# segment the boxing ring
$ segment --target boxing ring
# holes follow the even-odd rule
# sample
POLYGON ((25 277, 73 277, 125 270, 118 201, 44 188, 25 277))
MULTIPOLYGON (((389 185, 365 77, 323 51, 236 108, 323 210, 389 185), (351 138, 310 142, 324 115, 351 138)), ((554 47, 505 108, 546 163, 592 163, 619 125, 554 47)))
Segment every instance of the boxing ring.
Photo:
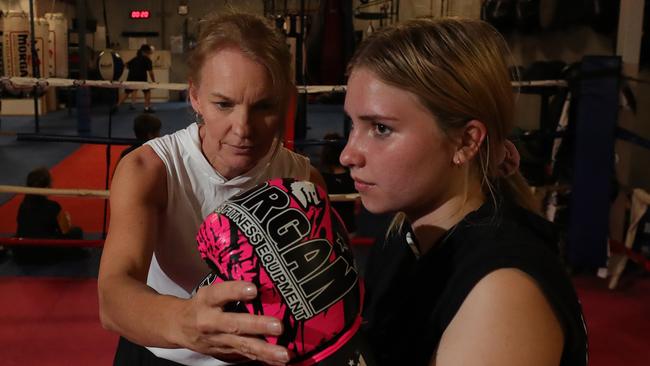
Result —
MULTIPOLYGON (((47 195, 86 197, 101 199, 106 199, 109 195, 108 189, 111 163, 109 151, 111 146, 118 145, 127 145, 135 143, 134 139, 115 138, 111 136, 111 116, 113 112, 107 107, 107 112, 109 116, 109 137, 57 135, 37 133, 15 133, 16 141, 49 142, 71 142, 89 144, 105 145, 107 149, 105 169, 105 190, 72 189, 66 190, 31 190, 26 187, 14 186, 0 186, 0 193, 21 194, 37 193, 47 195)), ((95 80, 83 80, 59 78, 5 77, 0 77, 0 88, 14 91, 21 90, 39 93, 45 93, 48 88, 67 88, 72 90, 82 88, 132 89, 136 90, 151 89, 162 89, 172 91, 186 91, 189 85, 185 83, 158 83, 119 81, 95 80)), ((297 98, 293 98, 293 104, 290 109, 284 128, 284 145, 290 148, 344 143, 344 141, 315 139, 307 140, 295 140, 294 126, 297 98)), ((542 137, 551 140, 553 144, 550 166, 551 171, 563 137, 566 133, 568 122, 568 111, 571 99, 569 95, 562 108, 560 119, 554 131, 546 131, 542 137)), ((513 87, 522 92, 545 90, 569 90, 569 80, 528 80, 512 82, 513 87)), ((305 85, 297 86, 295 95, 302 94, 344 93, 347 88, 343 85, 305 85)), ((544 200, 552 203, 559 189, 556 182, 544 187, 536 187, 538 191, 544 192, 544 200)), ((358 201, 358 195, 331 195, 332 202, 358 201)), ((540 138, 540 133, 520 135, 514 138, 520 140, 540 138)), ((554 221, 553 204, 546 206, 545 214, 549 220, 554 221)), ((106 237, 107 223, 107 204, 104 203, 104 220, 102 237, 106 237)), ((10 132, 3 131, 3 135, 13 135, 10 132)), ((359 242, 367 243, 369 241, 360 239, 359 242)))
MULTIPOLYGON (((0 279, 0 291, 13 294, 18 310, 11 310, 11 316, 0 317, 7 326, 5 332, 0 332, 0 340, 9 347, 19 348, 28 343, 34 343, 33 351, 45 354, 52 352, 74 354, 75 361, 90 364, 99 362, 110 363, 116 337, 102 330, 97 321, 96 279, 56 278, 31 278, 11 277, 0 279), (56 343, 58 327, 57 321, 65 321, 67 331, 75 338, 85 338, 97 348, 79 352, 74 349, 74 345, 56 343), (59 348, 53 351, 49 348, 48 344, 59 348)), ((1 77, 0 86, 6 88, 33 90, 35 86, 39 90, 44 91, 48 88, 59 87, 75 89, 81 87, 147 89, 156 88, 179 91, 186 90, 188 84, 165 84, 80 80, 53 78, 23 78, 1 77)), ((106 202, 110 195, 108 189, 37 189, 13 185, 0 185, 0 193, 20 195, 27 194, 38 194, 61 197, 73 197, 80 200, 99 200, 106 202)), ((17 141, 70 142, 111 146, 132 144, 136 140, 107 137, 50 135, 35 133, 13 133, 4 131, 4 135, 14 136, 17 141)), ((105 240, 69 240, 13 238, 0 238, 0 246, 11 247, 49 246, 56 247, 82 247, 100 250, 105 240)), ((616 255, 618 266, 623 266, 628 259, 641 263, 650 268, 630 247, 617 244, 610 241, 610 249, 616 255)), ((512 84, 517 88, 568 88, 566 80, 548 80, 544 81, 527 81, 512 84)), ((296 88, 298 93, 345 93, 345 86, 330 85, 326 86, 304 86, 296 88)), ((291 138, 292 134, 285 134, 285 144, 296 146, 318 146, 328 144, 341 144, 343 141, 313 140, 298 140, 291 138)), ((555 193, 571 190, 570 186, 554 184, 535 188, 545 197, 552 197, 555 193)), ((559 128, 544 136, 558 143, 565 134, 566 124, 559 124, 559 128)), ((332 202, 358 201, 358 194, 330 195, 332 202)), ((367 247, 373 245, 374 238, 354 237, 351 241, 353 246, 367 247)), ((515 137, 522 140, 538 137, 532 134, 515 137)), ((110 173, 107 160, 107 180, 110 173)), ((54 365, 64 358, 50 362, 54 365)), ((49 364, 47 360, 41 364, 49 364)))

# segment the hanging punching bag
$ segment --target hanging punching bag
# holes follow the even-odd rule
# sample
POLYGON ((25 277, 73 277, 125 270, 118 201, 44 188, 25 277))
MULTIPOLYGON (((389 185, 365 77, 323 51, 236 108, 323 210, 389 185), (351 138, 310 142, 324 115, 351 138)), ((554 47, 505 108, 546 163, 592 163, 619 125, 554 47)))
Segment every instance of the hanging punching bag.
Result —
POLYGON ((124 70, 124 62, 118 53, 110 49, 108 49, 101 52, 98 58, 97 63, 97 67, 101 76, 103 80, 107 80, 114 81, 119 80, 124 70))

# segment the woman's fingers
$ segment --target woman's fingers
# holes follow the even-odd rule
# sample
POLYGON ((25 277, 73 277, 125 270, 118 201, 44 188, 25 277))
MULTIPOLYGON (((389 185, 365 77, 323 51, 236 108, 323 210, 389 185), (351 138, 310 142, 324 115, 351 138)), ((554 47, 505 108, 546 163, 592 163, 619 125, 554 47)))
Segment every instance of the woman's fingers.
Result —
POLYGON ((203 334, 218 333, 223 333, 237 335, 260 335, 277 336, 281 334, 283 329, 281 322, 277 319, 269 316, 254 315, 243 313, 237 313, 225 312, 220 311, 207 313, 200 315, 197 321, 197 327, 203 334))
POLYGON ((257 289, 252 283, 241 281, 225 281, 200 288, 197 292, 197 297, 202 301, 211 306, 222 307, 231 302, 238 301, 247 301, 257 297, 257 289))
POLYGON ((201 335, 202 343, 206 345, 208 349, 207 353, 226 361, 241 361, 241 356, 248 359, 261 361, 273 365, 285 365, 289 360, 289 355, 286 348, 269 343, 259 336, 279 336, 283 330, 282 323, 274 317, 224 311, 223 307, 230 303, 238 301, 249 301, 257 296, 257 289, 251 283, 240 281, 226 281, 201 288, 194 299, 197 303, 196 322, 196 329, 201 335))
POLYGON ((252 360, 259 360, 266 363, 276 365, 285 365, 289 360, 289 355, 286 348, 268 343, 264 340, 252 337, 244 336, 240 336, 232 334, 223 333, 207 338, 208 342, 214 345, 211 349, 213 357, 226 356, 227 359, 234 354, 238 354, 252 360))

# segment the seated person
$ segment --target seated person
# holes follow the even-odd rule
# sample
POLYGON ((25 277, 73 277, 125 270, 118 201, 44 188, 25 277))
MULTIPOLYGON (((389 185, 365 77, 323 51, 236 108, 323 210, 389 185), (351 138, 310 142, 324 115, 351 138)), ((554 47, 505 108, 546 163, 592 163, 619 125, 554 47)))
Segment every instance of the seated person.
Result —
POLYGON ((137 143, 124 150, 120 156, 120 160, 126 155, 139 147, 144 143, 154 138, 160 137, 161 123, 160 119, 150 114, 140 114, 134 119, 133 130, 138 141, 137 143))
MULTIPOLYGON (((20 205, 17 217, 17 237, 53 239, 82 239, 83 231, 78 227, 72 227, 69 213, 63 210, 60 204, 42 195, 27 194, 20 205)), ((55 251, 50 251, 51 247, 16 247, 12 250, 14 257, 17 261, 25 260, 52 259, 55 251)), ((52 180, 49 170, 45 167, 41 167, 30 172, 27 177, 26 183, 28 187, 41 188, 50 188, 52 180)), ((62 248, 53 248, 59 254, 72 251, 62 248)))
MULTIPOLYGON (((343 149, 344 143, 342 136, 336 133, 329 133, 324 136, 324 139, 330 141, 328 144, 324 145, 321 154, 320 171, 326 183, 328 192, 332 194, 339 194, 356 193, 353 180, 350 176, 348 169, 341 165, 339 161, 339 157, 343 149)), ((355 202, 331 202, 333 206, 345 224, 348 232, 353 233, 356 231, 355 212, 355 202)))

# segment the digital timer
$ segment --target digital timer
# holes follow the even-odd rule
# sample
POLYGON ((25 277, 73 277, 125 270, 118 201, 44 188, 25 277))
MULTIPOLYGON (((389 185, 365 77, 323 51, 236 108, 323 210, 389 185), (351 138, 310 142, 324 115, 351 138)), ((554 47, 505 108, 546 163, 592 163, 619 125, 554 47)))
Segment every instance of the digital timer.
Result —
POLYGON ((133 19, 148 19, 150 16, 150 11, 148 10, 132 10, 130 13, 130 18, 133 19))

